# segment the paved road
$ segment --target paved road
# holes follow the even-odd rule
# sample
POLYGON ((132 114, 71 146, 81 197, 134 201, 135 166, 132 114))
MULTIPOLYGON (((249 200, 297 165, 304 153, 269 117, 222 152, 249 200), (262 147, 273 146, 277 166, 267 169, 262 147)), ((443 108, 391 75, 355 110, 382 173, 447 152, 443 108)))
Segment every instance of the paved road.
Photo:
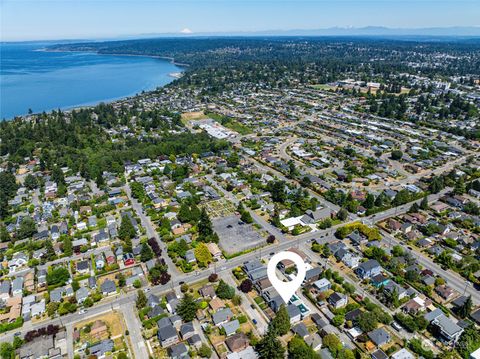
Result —
POLYGON ((161 240, 150 219, 143 210, 142 204, 132 197, 130 186, 128 183, 123 187, 126 193, 132 204, 132 207, 135 211, 137 215, 140 219, 143 227, 146 229, 147 235, 150 239, 152 237, 156 239, 157 242, 162 250, 162 258, 164 258, 167 265, 169 269, 169 273, 173 276, 178 275, 180 272, 170 258, 167 253, 167 249, 164 242, 161 240))
MULTIPOLYGON (((480 304, 480 292, 475 289, 468 281, 457 273, 450 270, 444 270, 441 266, 434 262, 431 258, 427 257, 422 253, 418 251, 412 251, 413 257, 424 267, 430 269, 435 273, 439 275, 445 280, 447 284, 461 294, 471 295, 474 304, 480 304)), ((397 245, 405 246, 406 245, 383 230, 382 234, 385 238, 384 241, 392 246, 397 245)))
MULTIPOLYGON (((214 270, 219 274, 223 272, 229 272, 234 268, 243 264, 243 263, 260 257, 263 251, 268 250, 272 252, 279 252, 304 243, 319 238, 325 243, 331 242, 337 240, 333 235, 336 228, 355 221, 351 221, 343 223, 326 230, 312 232, 301 235, 294 238, 286 236, 280 233, 277 237, 278 243, 268 246, 267 249, 259 249, 238 257, 226 261, 222 261, 215 266, 200 272, 172 275, 172 281, 165 285, 153 286, 151 292, 157 294, 165 293, 175 287, 179 286, 179 282, 193 283, 207 278, 214 270)), ((110 311, 115 308, 119 309, 122 305, 134 303, 136 294, 137 293, 133 292, 105 299, 99 304, 89 309, 87 314, 83 314, 83 318, 96 316, 102 313, 110 311)), ((26 323, 21 329, 8 332, 0 335, 0 342, 13 340, 13 333, 19 331, 23 334, 30 330, 39 328, 49 324, 67 325, 78 321, 78 314, 75 313, 65 316, 33 324, 30 322, 26 323)), ((454 274, 445 272, 437 265, 430 261, 425 260, 424 265, 435 270, 443 276, 453 288, 457 289, 465 281, 454 274)), ((411 203, 363 219, 366 221, 379 221, 396 214, 405 213, 410 208, 411 203)), ((429 196, 429 202, 437 200, 442 194, 450 189, 448 188, 438 194, 429 196)), ((467 293, 472 294, 472 298, 479 299, 479 294, 470 288, 467 293)), ((175 267, 175 273, 178 273, 175 267)))
POLYGON ((131 346, 133 351, 134 358, 139 359, 148 358, 149 354, 144 340, 142 334, 142 325, 134 307, 135 304, 131 302, 124 304, 120 306, 120 310, 123 314, 126 324, 129 333, 131 346))
MULTIPOLYGON (((246 294, 239 290, 237 293, 241 296, 242 300, 241 306, 244 312, 247 313, 248 317, 257 321, 257 325, 253 324, 256 334, 262 335, 266 333, 268 326, 268 324, 264 317, 255 309, 251 307, 252 302, 246 294)), ((237 287, 237 285, 233 279, 231 273, 224 273, 222 277, 226 283, 234 287, 237 287)))

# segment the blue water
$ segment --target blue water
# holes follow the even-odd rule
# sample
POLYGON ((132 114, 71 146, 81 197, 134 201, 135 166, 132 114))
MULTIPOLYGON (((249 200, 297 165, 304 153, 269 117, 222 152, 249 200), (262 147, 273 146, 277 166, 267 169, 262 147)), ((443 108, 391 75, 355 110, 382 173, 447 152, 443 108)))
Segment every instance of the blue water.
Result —
POLYGON ((90 53, 48 52, 40 50, 53 43, 37 43, 1 43, 0 72, 0 119, 9 119, 15 116, 26 114, 30 108, 34 113, 61 108, 62 109, 94 104, 136 94, 144 90, 151 90, 170 82, 174 79, 168 75, 174 72, 181 72, 180 68, 165 60, 144 57, 101 55, 90 53))

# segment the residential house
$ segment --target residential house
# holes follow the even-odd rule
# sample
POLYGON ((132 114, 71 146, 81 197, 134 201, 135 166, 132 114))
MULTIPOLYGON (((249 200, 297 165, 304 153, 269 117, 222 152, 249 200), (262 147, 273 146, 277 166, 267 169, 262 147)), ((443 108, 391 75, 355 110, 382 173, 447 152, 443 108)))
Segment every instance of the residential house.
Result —
POLYGON ((330 289, 331 287, 331 283, 328 279, 324 278, 321 279, 313 283, 313 286, 317 292, 321 293, 326 291, 330 289))
POLYGON ((221 326, 224 330, 227 337, 236 333, 236 332, 240 327, 239 321, 236 319, 223 324, 221 326))
POLYGON ((229 308, 225 308, 218 311, 212 315, 212 320, 215 326, 219 326, 229 321, 233 316, 233 314, 229 308))
POLYGON ((115 294, 117 289, 114 281, 107 279, 101 284, 100 288, 102 293, 102 294, 108 296, 114 294, 115 294))
POLYGON ((287 311, 289 315, 290 319, 290 323, 293 324, 299 322, 301 319, 302 314, 300 310, 296 305, 292 304, 291 304, 287 306, 287 311))
POLYGON ((379 264, 377 260, 373 259, 371 259, 367 261, 360 264, 355 271, 360 278, 363 279, 367 279, 381 273, 382 269, 381 265, 379 264))
POLYGON ((195 334, 195 330, 192 322, 188 322, 181 325, 180 330, 180 334, 183 340, 185 340, 189 338, 195 334))
POLYGON ((225 340, 225 343, 229 350, 233 352, 239 352, 246 349, 249 345, 248 337, 243 333, 238 333, 234 335, 233 335, 225 340))
POLYGON ((343 294, 338 292, 333 292, 328 299, 329 304, 333 306, 336 309, 341 308, 347 305, 348 303, 348 298, 347 296, 343 294))
POLYGON ((378 347, 386 344, 390 342, 391 338, 390 334, 384 329, 382 328, 378 328, 368 333, 367 334, 370 340, 378 347))
POLYGON ((174 345, 169 348, 169 358, 174 359, 179 359, 190 358, 190 357, 188 353, 188 349, 184 343, 179 343, 174 345))
MULTIPOLYGON (((164 320, 161 325, 159 320, 158 325, 158 331, 157 335, 160 343, 163 348, 168 347, 178 343, 179 339, 176 330, 172 324, 164 324, 164 320)), ((162 319, 167 319, 168 321, 168 318, 164 318, 162 319)))

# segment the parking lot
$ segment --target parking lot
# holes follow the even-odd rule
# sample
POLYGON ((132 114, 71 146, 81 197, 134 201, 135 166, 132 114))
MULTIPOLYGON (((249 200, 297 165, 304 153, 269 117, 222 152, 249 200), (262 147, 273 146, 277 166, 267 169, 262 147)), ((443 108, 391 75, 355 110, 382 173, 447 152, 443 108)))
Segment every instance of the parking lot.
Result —
POLYGON ((223 250, 230 254, 233 254, 239 252, 262 245, 265 240, 253 226, 252 224, 247 224, 240 221, 239 217, 233 215, 225 217, 213 219, 213 223, 214 229, 217 233, 220 239, 220 245, 223 250))

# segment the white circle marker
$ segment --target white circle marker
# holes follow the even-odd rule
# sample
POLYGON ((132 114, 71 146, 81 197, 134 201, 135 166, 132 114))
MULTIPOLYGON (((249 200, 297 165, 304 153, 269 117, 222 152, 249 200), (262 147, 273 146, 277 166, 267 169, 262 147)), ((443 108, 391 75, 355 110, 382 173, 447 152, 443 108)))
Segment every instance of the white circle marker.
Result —
POLYGON ((269 261, 267 268, 267 274, 270 281, 272 285, 277 291, 287 305, 295 291, 300 287, 306 275, 306 267, 304 262, 302 258, 297 254, 293 252, 289 251, 282 251, 282 252, 275 254, 269 261), (284 260, 289 260, 293 262, 296 266, 297 270, 297 274, 294 279, 288 282, 284 282, 279 279, 276 274, 276 270, 277 264, 284 260))

